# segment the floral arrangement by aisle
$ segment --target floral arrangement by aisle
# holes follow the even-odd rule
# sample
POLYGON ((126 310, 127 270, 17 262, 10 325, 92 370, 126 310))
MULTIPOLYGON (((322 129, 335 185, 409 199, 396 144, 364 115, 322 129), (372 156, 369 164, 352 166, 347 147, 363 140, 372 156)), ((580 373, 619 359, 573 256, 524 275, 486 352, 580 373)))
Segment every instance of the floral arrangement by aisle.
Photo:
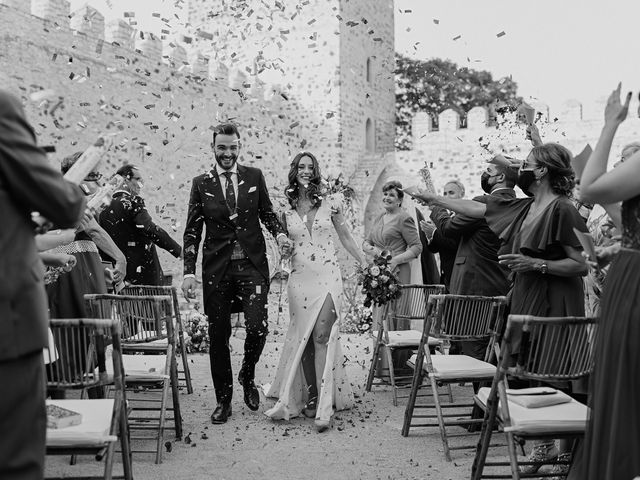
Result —
POLYGON ((371 307, 367 307, 362 304, 353 304, 355 305, 350 305, 348 310, 344 316, 341 327, 346 333, 367 333, 372 329, 373 315, 373 311, 371 307))
MULTIPOLYGON (((400 291, 398 279, 392 272, 388 264, 392 256, 389 251, 384 251, 380 254, 375 256, 372 265, 358 266, 358 284, 362 286, 362 292, 365 296, 363 307, 370 309, 373 306, 381 306, 399 297, 401 292, 400 291)), ((371 327, 372 316, 370 314, 367 318, 363 316, 363 322, 368 322, 368 327, 364 324, 359 326, 359 331, 368 331, 371 327)))
POLYGON ((210 343, 208 332, 209 323, 206 315, 200 312, 198 304, 195 304, 192 310, 187 315, 184 327, 186 336, 185 341, 187 352, 192 353, 196 352, 209 353, 210 343))

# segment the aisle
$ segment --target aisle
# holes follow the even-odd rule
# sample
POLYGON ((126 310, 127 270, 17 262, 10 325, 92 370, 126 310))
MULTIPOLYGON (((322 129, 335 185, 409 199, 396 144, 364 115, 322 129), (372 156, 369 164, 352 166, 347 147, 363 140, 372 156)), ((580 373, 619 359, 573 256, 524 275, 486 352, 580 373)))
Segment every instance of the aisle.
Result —
MULTIPOLYGON (((343 335, 343 350, 348 359, 346 366, 356 394, 356 406, 353 410, 337 413, 334 428, 322 434, 317 434, 310 419, 295 419, 290 422, 273 422, 261 413, 274 402, 263 397, 260 410, 253 413, 243 404, 241 385, 234 384, 233 415, 226 425, 210 425, 209 417, 215 405, 207 355, 195 354, 190 357, 195 390, 193 395, 183 394, 181 398, 186 439, 171 442, 171 451, 164 453, 162 465, 155 465, 151 456, 147 458, 137 453, 134 457, 135 480, 264 479, 429 479, 456 480, 468 478, 472 461, 471 452, 457 452, 453 463, 445 462, 437 430, 419 431, 404 439, 400 434, 405 404, 393 408, 391 391, 378 390, 363 396, 363 390, 369 358, 370 339, 361 335, 343 335)), ((284 325, 276 325, 273 313, 271 332, 256 374, 256 382, 264 384, 273 378, 284 335, 284 325)), ((48 457, 47 475, 76 473, 81 470, 87 474, 101 474, 102 465, 87 458, 80 458, 77 465, 71 467, 65 457, 48 457)), ((239 368, 244 331, 240 328, 231 340, 234 378, 239 368)), ((115 473, 121 474, 121 465, 118 459, 115 465, 115 473)))

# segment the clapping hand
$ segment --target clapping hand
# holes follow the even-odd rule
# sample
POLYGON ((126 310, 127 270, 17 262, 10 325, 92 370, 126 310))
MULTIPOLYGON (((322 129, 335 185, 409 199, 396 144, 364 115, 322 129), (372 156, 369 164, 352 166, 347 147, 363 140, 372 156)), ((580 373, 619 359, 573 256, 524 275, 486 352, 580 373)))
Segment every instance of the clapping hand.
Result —
POLYGON ((623 105, 620 100, 621 88, 621 83, 619 83, 617 88, 612 92, 608 99, 605 109, 605 124, 619 125, 621 123, 626 119, 631 98, 633 92, 629 92, 623 105))
POLYGON ((621 247, 619 243, 614 244, 606 247, 595 247, 596 259, 591 259, 588 254, 582 251, 582 254, 590 268, 597 269, 602 268, 608 265, 613 259, 615 255, 619 252, 621 247))
POLYGON ((527 125, 526 134, 526 139, 531 141, 531 142, 534 147, 539 146, 543 144, 538 128, 534 123, 527 125))
POLYGON ((422 220, 419 223, 421 230, 424 232, 428 239, 432 238, 433 235, 436 229, 436 227, 434 223, 430 221, 422 220))

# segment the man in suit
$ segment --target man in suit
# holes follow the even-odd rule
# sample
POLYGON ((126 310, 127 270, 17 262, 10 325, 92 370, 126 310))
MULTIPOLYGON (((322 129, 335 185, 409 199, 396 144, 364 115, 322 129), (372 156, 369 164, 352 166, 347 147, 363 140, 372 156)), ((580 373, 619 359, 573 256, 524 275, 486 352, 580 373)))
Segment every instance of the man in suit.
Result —
POLYGON ((119 168, 116 173, 123 178, 123 186, 114 192, 109 206, 102 210, 99 219, 99 223, 111 237, 126 257, 127 268, 126 279, 129 283, 140 285, 164 285, 164 275, 157 254, 156 245, 172 254, 176 259, 182 255, 182 248, 165 230, 155 224, 145 206, 144 200, 140 195, 142 177, 139 171, 135 166, 128 164, 119 168))
MULTIPOLYGON (((433 207, 431 217, 442 236, 459 241, 450 284, 450 293, 464 295, 505 296, 510 288, 510 271, 498 262, 498 252, 501 246, 501 241, 489 227, 483 218, 473 218, 462 215, 450 216, 446 210, 440 207, 433 207)), ((517 181, 517 173, 516 169, 490 163, 481 177, 481 186, 486 195, 476 196, 473 200, 486 203, 489 196, 505 199, 514 199, 516 195, 514 188, 517 181)), ((462 344, 462 353, 483 360, 485 355, 487 343, 482 341, 469 341, 462 344)))
MULTIPOLYGON (((421 221, 420 228, 425 235, 426 244, 429 251, 433 253, 438 253, 440 258, 440 282, 445 285, 448 291, 450 291, 450 285, 453 268, 458 245, 458 239, 445 236, 435 228, 432 217, 431 222, 421 221)), ((453 180, 444 185, 443 196, 447 198, 459 199, 464 197, 465 191, 464 186, 459 180, 453 180)), ((454 217, 448 211, 444 210, 450 217, 454 217)))
POLYGON ((244 357, 238 379, 244 389, 244 401, 251 410, 259 409, 259 393, 254 382, 255 368, 265 343, 268 331, 267 318, 267 296, 269 289, 269 276, 265 242, 260 225, 260 220, 274 236, 284 255, 291 247, 285 231, 273 210, 263 174, 259 169, 237 164, 241 145, 239 132, 234 124, 226 123, 214 127, 212 146, 216 162, 212 170, 193 179, 184 237, 184 279, 182 288, 186 298, 194 298, 196 262, 203 226, 206 230, 203 246, 202 273, 205 312, 209 321, 210 353, 211 371, 218 404, 211 416, 212 424, 225 423, 231 414, 231 401, 233 390, 233 379, 228 341, 231 333, 230 313, 232 300, 237 299, 241 302, 246 326, 244 357))
POLYGON ((58 227, 67 228, 76 226, 81 218, 85 205, 84 195, 78 187, 64 180, 61 174, 51 167, 43 150, 37 146, 33 130, 27 121, 19 100, 0 89, 0 217, 3 221, 0 233, 0 384, 4 386, 0 400, 0 475, 3 480, 34 479, 43 478, 46 424, 43 349, 48 343, 47 327, 48 323, 47 300, 43 281, 44 267, 38 255, 34 239, 35 229, 31 213, 37 212, 58 227))

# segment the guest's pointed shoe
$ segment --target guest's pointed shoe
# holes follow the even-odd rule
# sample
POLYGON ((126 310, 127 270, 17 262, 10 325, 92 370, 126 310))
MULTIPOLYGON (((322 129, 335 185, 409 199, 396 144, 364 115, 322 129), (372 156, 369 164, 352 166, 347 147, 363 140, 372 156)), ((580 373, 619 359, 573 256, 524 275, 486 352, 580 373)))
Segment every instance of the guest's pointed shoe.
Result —
POLYGON ((244 372, 241 368, 238 378, 239 383, 243 386, 244 394, 244 401, 250 410, 254 411, 258 410, 260 403, 260 397, 258 389, 253 379, 249 379, 245 378, 244 372))
POLYGON ((328 420, 316 419, 314 421, 316 429, 318 433, 321 433, 326 431, 332 427, 332 418, 328 420))
POLYGON ((222 424, 226 423, 229 417, 231 416, 232 412, 231 403, 221 403, 216 407, 211 416, 211 424, 222 424))
POLYGON ((308 418, 315 418, 317 411, 318 396, 315 396, 311 398, 307 401, 307 402, 302 410, 303 415, 308 418))

